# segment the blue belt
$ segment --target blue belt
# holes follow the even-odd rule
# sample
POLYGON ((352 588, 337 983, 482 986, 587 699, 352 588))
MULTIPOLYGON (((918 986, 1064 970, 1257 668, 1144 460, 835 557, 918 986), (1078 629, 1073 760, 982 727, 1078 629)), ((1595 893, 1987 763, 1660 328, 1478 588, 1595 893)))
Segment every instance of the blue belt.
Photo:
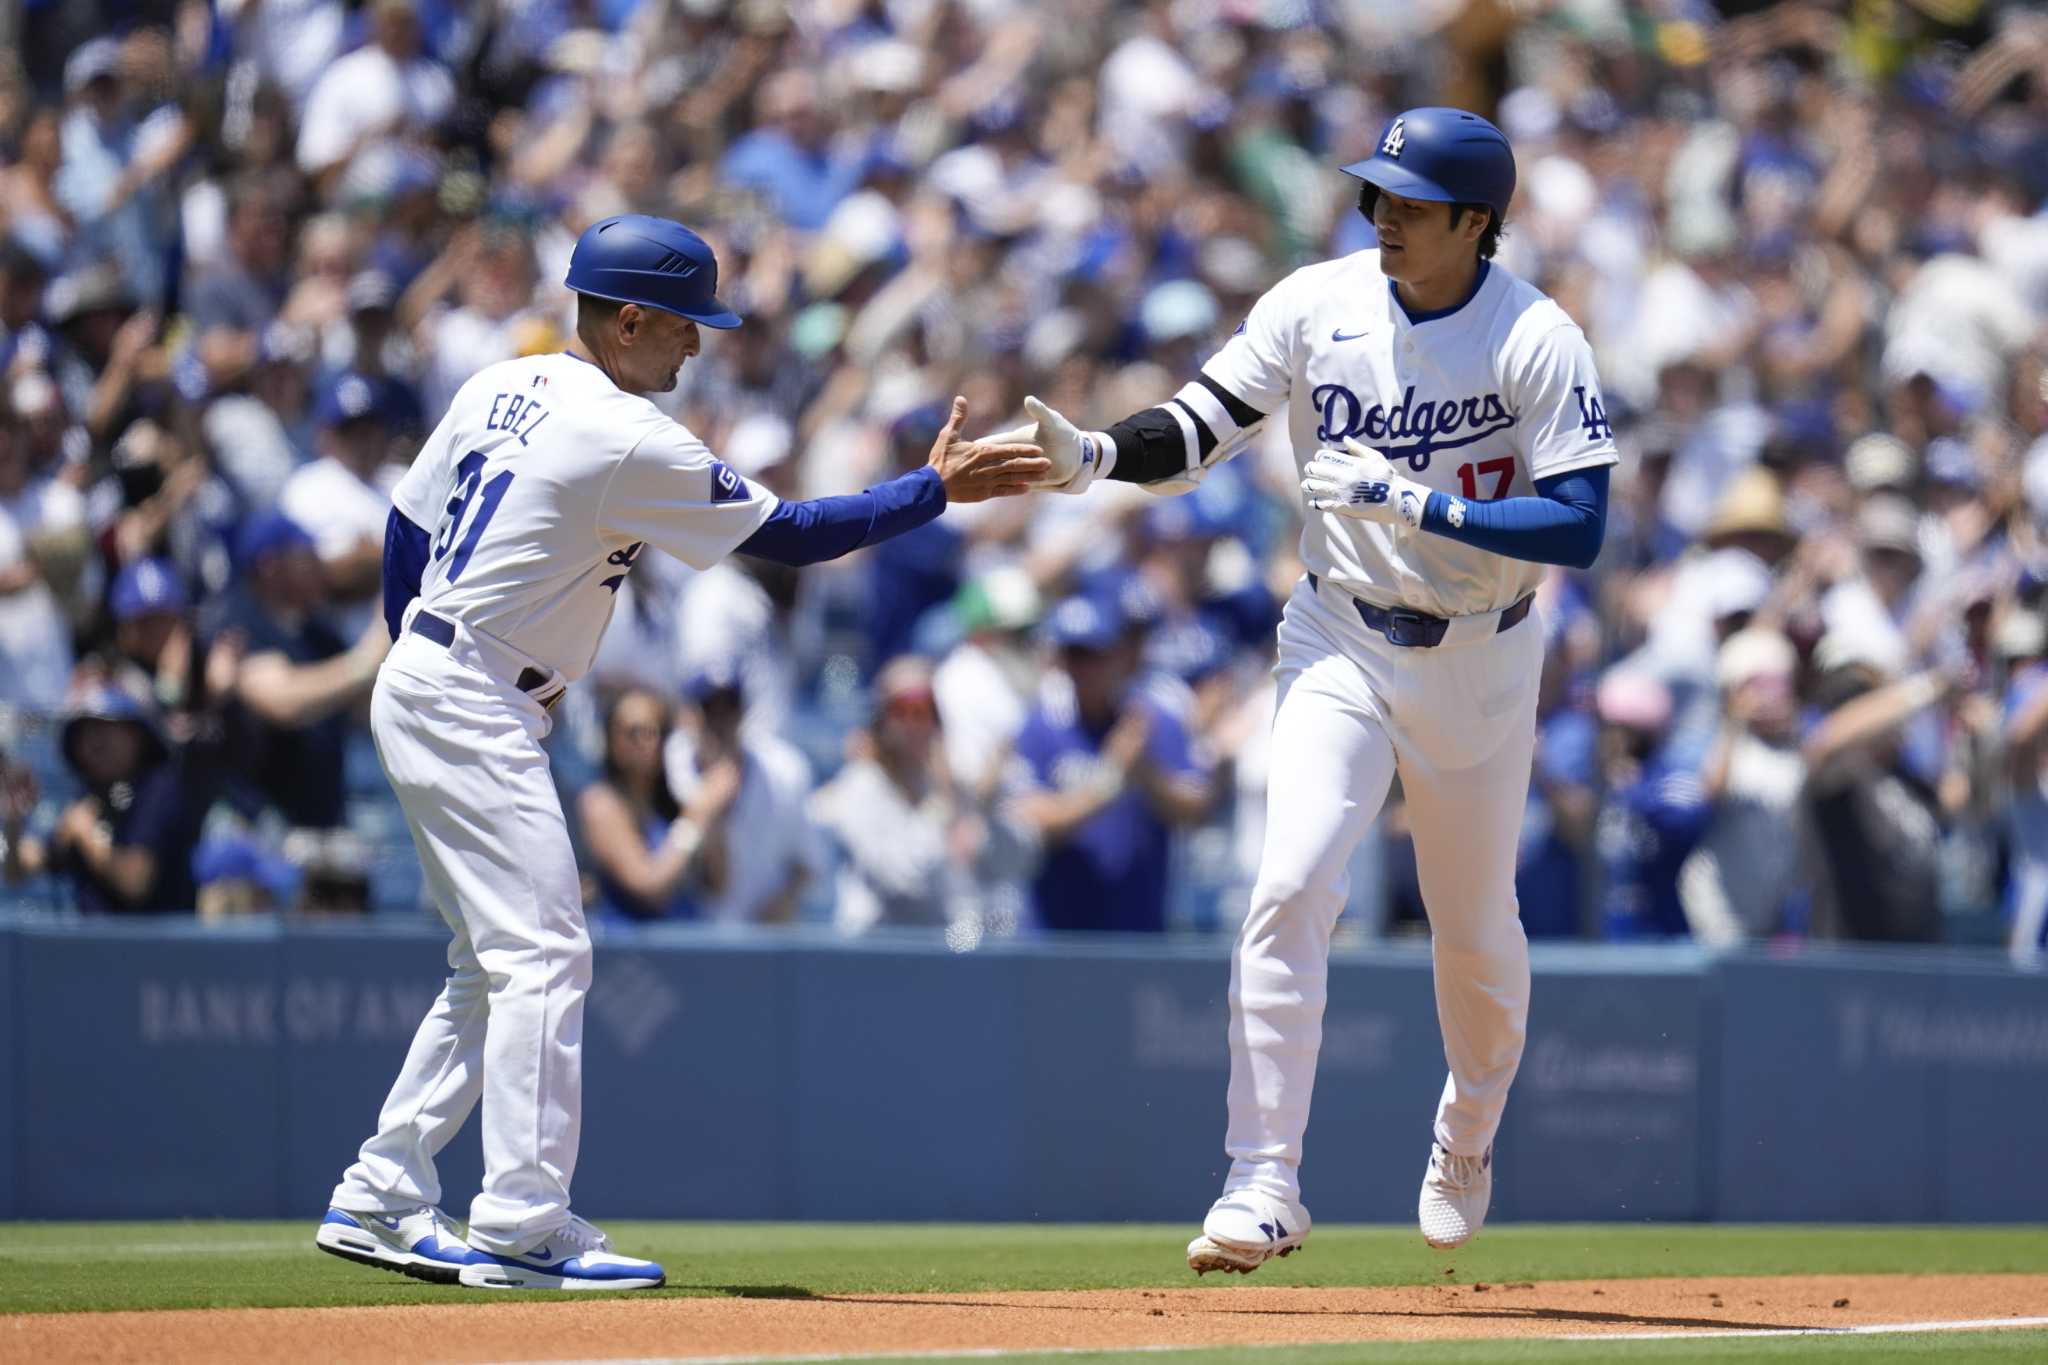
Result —
MULTIPOLYGON (((532 696, 545 709, 551 710, 566 691, 565 687, 551 687, 548 676, 533 668, 525 667, 516 681, 516 687, 532 696)), ((445 619, 423 610, 415 613, 410 629, 413 633, 436 643, 447 649, 452 649, 456 634, 454 625, 445 619)))
MULTIPOLYGON (((1449 620, 1404 608, 1385 608, 1366 602, 1346 593, 1365 625, 1380 633, 1395 646, 1429 648, 1440 644, 1450 625, 1449 620)), ((1533 602, 1532 593, 1500 612, 1495 633, 1505 632, 1527 616, 1533 602)), ((1311 571, 1307 575, 1312 591, 1319 590, 1318 576, 1311 571)))

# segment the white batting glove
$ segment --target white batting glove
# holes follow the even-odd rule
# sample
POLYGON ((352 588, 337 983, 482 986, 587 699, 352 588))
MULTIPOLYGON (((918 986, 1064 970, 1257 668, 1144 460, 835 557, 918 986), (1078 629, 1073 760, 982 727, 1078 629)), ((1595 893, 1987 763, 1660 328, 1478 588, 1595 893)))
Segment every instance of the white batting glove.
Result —
POLYGON ((1023 401, 1030 424, 979 438, 983 443, 998 444, 1025 443, 1039 446, 1051 464, 1051 472, 1034 487, 1069 494, 1084 493, 1095 478, 1106 474, 1115 462, 1115 444, 1105 432, 1082 432, 1067 418, 1032 395, 1023 401))
POLYGON ((1349 437, 1343 450, 1319 449, 1304 471, 1301 487, 1310 508, 1356 519, 1420 528, 1430 489, 1395 472, 1385 455, 1349 437))

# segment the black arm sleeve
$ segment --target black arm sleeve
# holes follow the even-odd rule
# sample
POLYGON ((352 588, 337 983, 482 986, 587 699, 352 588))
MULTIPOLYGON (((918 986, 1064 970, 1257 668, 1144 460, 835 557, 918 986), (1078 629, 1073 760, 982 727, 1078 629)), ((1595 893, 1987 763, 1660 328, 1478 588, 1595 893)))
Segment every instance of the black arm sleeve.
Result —
MULTIPOLYGON (((1218 441, 1208 424, 1178 397, 1165 404, 1142 411, 1111 426, 1106 433, 1115 441, 1117 458, 1109 475, 1111 479, 1144 484, 1179 476, 1204 462, 1218 441)), ((1258 421, 1262 415, 1205 374, 1198 374, 1194 382, 1213 395, 1240 428, 1258 421)))

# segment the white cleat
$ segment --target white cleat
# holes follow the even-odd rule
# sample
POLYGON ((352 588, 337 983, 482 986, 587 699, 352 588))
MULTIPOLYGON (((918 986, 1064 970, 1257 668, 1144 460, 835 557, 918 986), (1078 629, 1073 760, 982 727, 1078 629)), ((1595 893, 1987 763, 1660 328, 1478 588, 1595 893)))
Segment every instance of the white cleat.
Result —
POLYGON ((395 1214, 375 1214, 330 1208, 315 1232, 317 1248, 350 1261, 390 1270, 434 1283, 455 1283, 470 1251, 445 1215, 434 1206, 421 1206, 395 1214))
POLYGON ((1455 1156, 1434 1143, 1419 1196, 1418 1217, 1421 1232, 1429 1246, 1441 1250, 1457 1249, 1472 1239, 1482 1227, 1489 1207, 1492 1184, 1491 1147, 1481 1156, 1455 1156))
POLYGON ((1306 1243, 1312 1220, 1301 1204, 1251 1188, 1226 1194, 1214 1204, 1205 1219, 1202 1234, 1188 1245, 1188 1266, 1200 1276, 1212 1270, 1249 1274, 1270 1258, 1287 1256, 1306 1243))
POLYGON ((515 1254, 491 1253, 473 1248, 459 1273, 459 1283, 467 1287, 489 1289, 619 1290, 660 1288, 666 1279, 663 1268, 654 1262, 612 1252, 608 1236, 581 1217, 571 1215, 569 1222, 536 1246, 515 1254))

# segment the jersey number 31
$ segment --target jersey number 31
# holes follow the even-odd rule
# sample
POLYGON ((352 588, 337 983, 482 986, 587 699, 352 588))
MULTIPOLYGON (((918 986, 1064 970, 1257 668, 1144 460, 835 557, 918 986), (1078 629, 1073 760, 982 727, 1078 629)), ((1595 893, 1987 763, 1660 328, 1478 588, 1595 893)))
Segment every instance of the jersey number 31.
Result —
POLYGON ((510 469, 499 473, 485 483, 482 478, 486 457, 482 452, 471 451, 458 463, 455 491, 446 508, 446 518, 432 553, 435 561, 447 554, 473 502, 478 504, 475 516, 471 519, 448 567, 447 581, 452 584, 460 577, 481 537, 514 478, 510 469))

